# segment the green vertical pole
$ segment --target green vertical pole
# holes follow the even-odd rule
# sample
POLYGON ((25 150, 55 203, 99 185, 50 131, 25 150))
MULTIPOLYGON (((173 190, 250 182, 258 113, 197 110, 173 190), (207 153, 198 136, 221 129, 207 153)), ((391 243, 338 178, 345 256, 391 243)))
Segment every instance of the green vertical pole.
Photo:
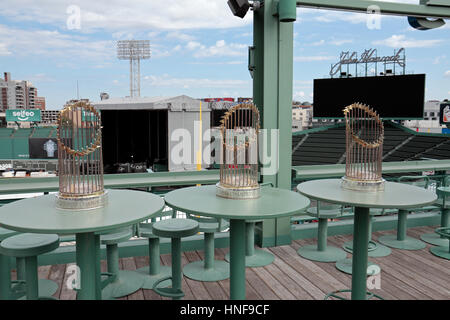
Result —
POLYGON ((159 274, 160 270, 160 242, 159 238, 154 238, 150 237, 149 240, 149 274, 151 275, 155 275, 159 274))
POLYGON ((397 235, 397 240, 401 241, 406 239, 407 223, 407 219, 408 211, 404 210, 399 210, 398 215, 397 235))
POLYGON ((366 300, 367 282, 368 250, 368 242, 370 219, 369 208, 355 207, 354 226, 353 254, 352 263, 352 291, 351 296, 352 300, 366 300))
POLYGON ((204 235, 204 254, 205 252, 204 267, 206 269, 213 269, 214 267, 214 233, 209 232, 205 232, 204 235))
MULTIPOLYGON (((449 227, 450 225, 450 209, 442 209, 441 218, 441 227, 449 227)), ((445 237, 441 236, 439 237, 443 238, 445 237)))
POLYGON ((27 301, 28 300, 36 300, 39 298, 38 289, 38 271, 37 256, 32 256, 30 257, 26 257, 25 260, 26 267, 25 270, 26 292, 27 301))
POLYGON ((370 217, 369 230, 369 235, 368 237, 369 243, 372 239, 372 230, 374 219, 371 215, 370 217))
POLYGON ((254 254, 254 238, 255 222, 246 222, 246 256, 253 256, 254 254))
POLYGON ((0 300, 7 300, 11 297, 10 296, 11 276, 10 263, 11 258, 8 256, 0 254, 0 300))
POLYGON ((98 298, 97 285, 97 263, 98 253, 96 247, 97 241, 94 233, 78 233, 76 236, 76 261, 79 268, 80 275, 81 287, 77 295, 77 300, 94 300, 98 298))
POLYGON ((318 251, 326 251, 327 247, 327 231, 328 219, 326 218, 319 218, 318 227, 318 251))
POLYGON ((106 249, 107 257, 107 268, 108 272, 113 274, 117 277, 119 270, 119 256, 118 245, 116 244, 111 244, 106 246, 107 250, 106 249))
POLYGON ((246 296, 245 277, 245 246, 242 244, 245 243, 245 220, 231 219, 230 222, 230 300, 244 300, 246 296))
POLYGON ((25 280, 25 275, 26 265, 25 258, 23 257, 17 257, 16 260, 17 280, 25 280))
MULTIPOLYGON (((171 240, 171 244, 172 266, 172 288, 177 289, 182 289, 182 283, 181 254, 181 239, 179 238, 172 238, 171 240)), ((181 299, 179 298, 172 298, 175 300, 181 299)))
MULTIPOLYGON (((262 128, 268 130, 268 139, 267 150, 271 151, 271 144, 276 142, 270 140, 272 129, 278 130, 279 137, 277 156, 271 155, 272 161, 276 161, 276 173, 262 176, 263 182, 270 182, 278 188, 291 189, 292 107, 293 60, 293 22, 280 23, 277 14, 277 7, 278 1, 272 0, 265 0, 263 7, 258 10, 254 11, 254 53, 255 69, 253 73, 253 92, 254 102, 261 111, 262 128)), ((291 240, 290 218, 285 218, 263 220, 262 237, 262 246, 289 244, 291 240)))
POLYGON ((100 259, 101 255, 100 246, 100 235, 93 234, 93 245, 95 249, 94 251, 95 267, 95 299, 97 300, 101 300, 102 298, 101 274, 101 266, 100 259))

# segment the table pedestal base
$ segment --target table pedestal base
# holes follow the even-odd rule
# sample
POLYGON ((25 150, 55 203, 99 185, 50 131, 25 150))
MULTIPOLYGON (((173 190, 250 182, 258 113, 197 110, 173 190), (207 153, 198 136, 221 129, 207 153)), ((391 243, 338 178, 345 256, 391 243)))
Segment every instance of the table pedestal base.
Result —
MULTIPOLYGON (((349 258, 338 261, 337 261, 335 265, 337 269, 343 272, 348 274, 352 274, 352 266, 353 260, 352 258, 349 258)), ((367 271, 367 275, 369 276, 379 274, 379 273, 381 269, 378 265, 369 261, 368 264, 367 271)))
MULTIPOLYGON (((380 244, 373 241, 369 241, 368 254, 369 257, 384 257, 389 255, 393 252, 392 251, 391 249, 385 246, 380 244)), ((343 246, 344 250, 350 253, 353 253, 353 241, 347 241, 349 242, 345 242, 343 246)))
MULTIPOLYGON (((330 293, 325 296, 324 300, 328 300, 330 298, 335 298, 341 300, 349 300, 349 299, 340 295, 337 294, 342 293, 351 293, 352 291, 348 289, 344 289, 342 290, 338 290, 330 293)), ((380 300, 385 300, 380 296, 375 294, 367 291, 366 294, 366 300, 368 300, 372 298, 376 298, 380 300)))
MULTIPOLYGON (((148 266, 146 267, 140 268, 135 271, 140 274, 141 274, 144 280, 144 282, 141 288, 144 289, 153 289, 154 284, 161 279, 171 275, 171 267, 167 266, 159 266, 159 271, 157 274, 151 275, 149 272, 150 267, 148 266)), ((164 281, 158 286, 161 287, 167 287, 171 285, 171 280, 166 280, 168 281, 164 281)))
POLYGON ((116 298, 126 296, 138 290, 143 286, 144 280, 142 276, 138 273, 134 271, 124 270, 119 270, 118 274, 116 275, 116 279, 105 287, 102 291, 102 295, 103 299, 116 298))
POLYGON ((316 245, 308 245, 302 247, 298 249, 297 253, 302 257, 306 259, 321 262, 336 262, 345 259, 347 255, 345 251, 344 251, 339 248, 331 246, 327 246, 324 251, 319 251, 316 245))
POLYGON ((406 236, 403 240, 399 240, 397 239, 397 235, 384 235, 386 236, 379 237, 378 240, 381 243, 389 247, 398 249, 409 250, 420 250, 425 248, 426 244, 423 242, 417 239, 406 236))
POLYGON ((422 241, 423 241, 432 245, 439 246, 448 246, 449 244, 449 240, 444 238, 441 238, 441 236, 435 233, 427 233, 429 234, 424 234, 420 237, 422 241))
MULTIPOLYGON (((250 255, 246 255, 245 258, 245 266, 248 267, 263 267, 268 265, 272 263, 275 259, 273 255, 269 252, 259 249, 254 249, 252 254, 250 255)), ((230 260, 230 253, 225 254, 225 260, 229 262, 230 260)))
POLYGON ((39 292, 39 296, 52 296, 58 289, 58 284, 55 282, 51 280, 45 279, 39 279, 38 282, 38 286, 39 286, 38 290, 39 292))
POLYGON ((430 248, 430 252, 434 255, 445 259, 450 260, 450 251, 448 243, 447 246, 442 246, 434 247, 430 248))
POLYGON ((205 265, 204 261, 197 261, 187 264, 183 269, 183 274, 187 277, 194 280, 201 281, 218 281, 228 279, 230 275, 230 268, 229 263, 219 260, 214 260, 213 267, 211 268, 205 268, 205 265))

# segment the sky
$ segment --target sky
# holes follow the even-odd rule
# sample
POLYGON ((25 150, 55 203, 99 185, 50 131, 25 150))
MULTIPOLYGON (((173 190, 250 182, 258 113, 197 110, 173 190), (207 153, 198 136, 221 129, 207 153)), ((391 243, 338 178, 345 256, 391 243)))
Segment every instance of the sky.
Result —
MULTIPOLYGON (((46 98, 47 109, 61 109, 66 101, 77 98, 77 81, 80 98, 88 98, 92 101, 98 101, 100 92, 106 92, 112 97, 121 97, 129 95, 129 62, 117 59, 116 44, 117 40, 148 39, 151 45, 151 58, 141 62, 141 96, 175 96, 184 94, 195 98, 216 97, 252 97, 252 80, 247 69, 248 48, 253 42, 252 11, 248 12, 244 19, 233 16, 225 0, 16 0, 2 0, 0 11, 0 72, 11 72, 12 79, 29 80, 37 87, 38 95, 46 98)), ((374 15, 317 9, 297 8, 297 20, 294 24, 294 82, 293 99, 313 102, 313 79, 329 77, 330 66, 338 61, 341 51, 357 51, 359 55, 364 49, 376 48, 379 56, 389 56, 402 47, 406 49, 406 73, 426 73, 426 100, 442 100, 450 97, 450 21, 442 28, 425 31, 416 30, 409 26, 406 17, 382 16, 380 20, 373 20, 374 15)), ((396 2, 419 3, 413 0, 397 0, 396 2)))

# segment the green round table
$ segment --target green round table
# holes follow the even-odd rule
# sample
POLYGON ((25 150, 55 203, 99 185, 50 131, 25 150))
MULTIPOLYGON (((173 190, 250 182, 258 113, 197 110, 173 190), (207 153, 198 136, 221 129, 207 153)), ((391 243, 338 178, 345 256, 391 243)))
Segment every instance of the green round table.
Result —
POLYGON ((77 299, 84 300, 101 299, 100 247, 100 232, 128 226, 142 221, 160 213, 164 207, 164 200, 159 196, 141 191, 121 190, 108 190, 108 202, 105 207, 97 209, 79 211, 58 209, 54 206, 56 198, 54 194, 25 199, 10 203, 0 208, 0 223, 3 227, 21 232, 37 233, 76 234, 76 262, 80 272, 80 287, 77 294, 77 299))
POLYGON ((308 199, 295 192, 276 188, 262 187, 260 197, 256 199, 237 200, 231 199, 227 199, 216 196, 216 186, 204 186, 183 188, 167 193, 165 197, 166 204, 176 210, 188 213, 212 217, 230 219, 230 298, 234 300, 244 300, 246 295, 245 280, 245 220, 256 220, 276 218, 293 215, 298 213, 309 206, 310 202, 308 199))
POLYGON ((324 179, 322 180, 315 180, 302 183, 297 186, 297 190, 302 194, 310 198, 327 202, 352 206, 355 206, 354 223, 354 229, 352 269, 352 283, 351 298, 355 300, 365 300, 367 296, 367 291, 366 282, 368 262, 368 253, 369 231, 370 217, 369 212, 370 208, 391 208, 404 209, 423 206, 433 203, 437 198, 436 194, 418 187, 399 183, 389 182, 385 182, 385 190, 382 192, 362 192, 349 190, 341 188, 341 179, 324 179))

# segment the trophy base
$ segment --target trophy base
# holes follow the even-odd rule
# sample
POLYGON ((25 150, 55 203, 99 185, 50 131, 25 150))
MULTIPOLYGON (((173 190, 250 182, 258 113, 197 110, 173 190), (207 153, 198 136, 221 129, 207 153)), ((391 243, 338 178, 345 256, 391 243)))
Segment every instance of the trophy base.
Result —
POLYGON ((216 195, 223 198, 232 199, 254 199, 259 198, 260 194, 260 188, 259 186, 255 187, 235 188, 225 187, 217 183, 216 186, 216 195))
POLYGON ((56 206, 58 209, 75 210, 89 210, 96 209, 104 207, 107 203, 108 199, 108 195, 107 191, 103 191, 102 193, 98 194, 80 197, 72 197, 62 196, 59 194, 56 195, 56 206))
POLYGON ((357 180, 349 179, 345 177, 342 177, 342 185, 341 183, 342 188, 350 190, 358 191, 371 192, 375 192, 384 191, 384 187, 385 181, 384 179, 373 181, 369 181, 357 180))

